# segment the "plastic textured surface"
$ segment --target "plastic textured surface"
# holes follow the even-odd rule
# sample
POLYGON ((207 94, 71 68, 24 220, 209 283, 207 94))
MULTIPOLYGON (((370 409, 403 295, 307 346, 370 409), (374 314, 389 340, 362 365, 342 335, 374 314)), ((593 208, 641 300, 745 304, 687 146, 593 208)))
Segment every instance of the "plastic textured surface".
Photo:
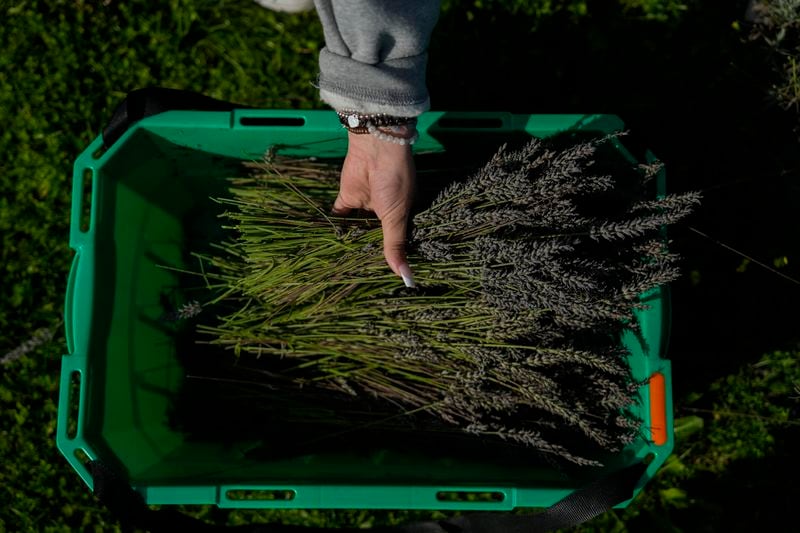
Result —
MULTIPOLYGON (((250 443, 236 445, 188 440, 169 426, 166 412, 184 377, 169 330, 159 324, 164 293, 176 284, 175 273, 159 265, 196 268, 186 260, 194 228, 212 223, 209 196, 222 191, 224 180, 242 160, 259 160, 268 149, 279 146, 283 155, 342 157, 346 150, 346 134, 333 111, 239 110, 231 112, 171 111, 140 120, 104 153, 99 136, 74 162, 70 244, 75 253, 65 299, 65 326, 69 353, 63 357, 57 435, 58 448, 90 488, 93 482, 85 464, 88 459, 100 459, 124 472, 148 504, 216 504, 222 507, 263 508, 358 508, 492 510, 550 506, 604 470, 587 470, 586 480, 568 479, 561 473, 541 468, 512 468, 495 465, 490 456, 478 463, 379 453, 367 458, 337 453, 269 461, 244 457, 250 443), (493 493, 491 498, 442 499, 440 493, 493 493), (90 205, 84 206, 84 184, 91 186, 90 205), (86 206, 89 220, 81 220, 86 206)), ((643 296, 650 308, 640 313, 642 337, 625 336, 634 377, 645 382, 656 372, 663 376, 663 387, 641 387, 639 409, 647 427, 653 415, 665 426, 656 445, 647 432, 611 461, 606 468, 617 468, 649 456, 653 459, 636 492, 643 488, 674 448, 670 364, 664 357, 669 331, 669 296, 664 289, 643 296), (651 403, 649 390, 662 390, 664 396, 651 403)), ((515 114, 430 112, 419 118, 420 140, 413 146, 416 153, 444 152, 458 146, 485 147, 487 159, 506 135, 546 137, 568 131, 611 133, 625 128, 621 120, 614 115, 519 115, 515 114)), ((629 150, 619 146, 626 158, 634 159, 629 150)), ((643 159, 655 158, 646 151, 643 159)))

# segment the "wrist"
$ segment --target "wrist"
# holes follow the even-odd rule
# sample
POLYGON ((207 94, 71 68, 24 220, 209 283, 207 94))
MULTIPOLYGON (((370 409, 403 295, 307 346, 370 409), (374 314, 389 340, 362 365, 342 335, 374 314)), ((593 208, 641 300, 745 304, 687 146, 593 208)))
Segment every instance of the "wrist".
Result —
POLYGON ((368 134, 360 134, 348 133, 348 154, 363 156, 371 154, 370 157, 400 157, 402 154, 411 153, 413 147, 407 144, 401 146, 399 143, 387 142, 374 135, 368 134))
POLYGON ((418 138, 418 133, 416 129, 417 117, 398 117, 380 113, 370 114, 364 114, 351 110, 336 111, 341 124, 351 134, 359 135, 369 134, 383 141, 403 145, 412 145, 418 138))

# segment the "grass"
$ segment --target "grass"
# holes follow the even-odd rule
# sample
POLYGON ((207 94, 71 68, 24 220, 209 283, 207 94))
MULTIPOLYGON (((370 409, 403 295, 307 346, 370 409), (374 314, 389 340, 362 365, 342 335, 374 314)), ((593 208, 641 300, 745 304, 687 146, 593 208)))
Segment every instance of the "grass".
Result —
MULTIPOLYGON (((431 47, 429 78, 434 109, 533 113, 604 112, 619 114, 635 134, 666 163, 669 186, 675 191, 704 190, 704 208, 672 235, 690 274, 674 285, 671 345, 679 436, 675 457, 626 511, 608 513, 585 526, 606 531, 682 531, 769 528, 792 511, 789 494, 772 490, 771 479, 796 475, 800 469, 789 443, 796 442, 798 342, 796 326, 797 285, 688 230, 689 225, 797 280, 798 276, 798 155, 793 116, 774 104, 767 95, 775 82, 759 48, 746 41, 742 18, 746 2, 695 2, 640 2, 558 1, 516 2, 446 1, 431 47)), ((156 4, 139 0, 126 2, 0 2, 0 117, 5 125, 0 136, 0 299, 0 356, 13 351, 40 329, 58 325, 71 257, 67 242, 71 165, 129 90, 151 84, 192 90, 261 108, 322 108, 312 85, 322 33, 313 14, 285 15, 265 11, 249 1, 178 0, 156 4)), ((114 519, 99 506, 56 450, 54 438, 60 359, 66 348, 59 329, 52 339, 3 367, 0 376, 0 494, 5 504, 0 512, 0 531, 115 531, 114 519)), ((430 517, 436 513, 344 511, 236 511, 187 506, 184 510, 219 524, 274 520, 295 524, 370 526, 430 517)))

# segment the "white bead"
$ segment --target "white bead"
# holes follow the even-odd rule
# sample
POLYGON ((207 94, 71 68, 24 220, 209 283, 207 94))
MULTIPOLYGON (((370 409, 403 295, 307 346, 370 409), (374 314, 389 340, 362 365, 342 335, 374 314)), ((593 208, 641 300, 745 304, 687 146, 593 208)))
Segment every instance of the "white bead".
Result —
POLYGON ((347 120, 348 124, 351 128, 355 128, 358 127, 359 123, 359 119, 357 115, 351 115, 347 117, 347 120))
POLYGON ((405 137, 393 135, 385 132, 368 122, 366 126, 369 133, 382 141, 389 142, 401 145, 413 145, 418 140, 419 136, 418 132, 414 131, 410 137, 405 137))

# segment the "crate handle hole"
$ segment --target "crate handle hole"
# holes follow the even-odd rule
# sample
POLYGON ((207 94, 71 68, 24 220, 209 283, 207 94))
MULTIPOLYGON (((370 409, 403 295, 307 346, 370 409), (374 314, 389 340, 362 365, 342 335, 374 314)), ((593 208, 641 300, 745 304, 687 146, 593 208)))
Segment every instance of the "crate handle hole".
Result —
POLYGON ((67 426, 66 435, 68 439, 74 439, 77 434, 77 430, 80 407, 80 399, 81 377, 80 372, 74 371, 70 375, 68 389, 68 393, 67 426))
POLYGON ((436 497, 438 501, 447 502, 493 502, 491 503, 502 502, 505 500, 505 494, 501 492, 491 491, 441 491, 437 493, 436 497))
POLYGON ((226 496, 229 500, 242 501, 250 501, 254 500, 265 501, 290 501, 295 499, 296 495, 296 491, 292 490, 258 489, 237 489, 227 491, 226 496))
POLYGON ((74 455, 80 462, 84 467, 88 469, 91 459, 87 453, 81 448, 74 449, 74 455))
POLYGON ((284 127, 301 127, 305 125, 305 119, 301 117, 241 117, 239 121, 241 126, 273 127, 277 126, 284 127))
POLYGON ((94 174, 92 169, 87 168, 82 171, 82 190, 81 203, 80 230, 85 233, 89 231, 91 219, 92 190, 93 178, 94 174))

